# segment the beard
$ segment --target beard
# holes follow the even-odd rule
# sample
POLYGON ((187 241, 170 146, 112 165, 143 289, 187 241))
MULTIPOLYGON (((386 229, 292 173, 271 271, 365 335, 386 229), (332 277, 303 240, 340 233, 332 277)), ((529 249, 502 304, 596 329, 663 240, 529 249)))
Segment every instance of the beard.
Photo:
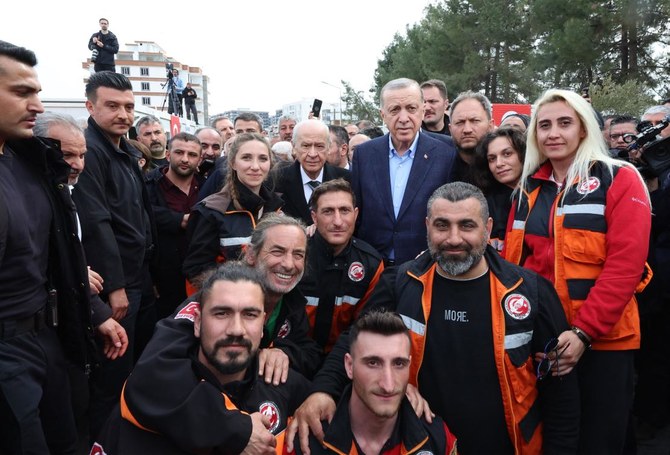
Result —
POLYGON ((152 142, 149 148, 153 157, 162 157, 162 155, 164 155, 166 150, 165 145, 159 142, 152 142))
POLYGON ((180 176, 185 177, 191 176, 195 172, 196 168, 193 168, 189 167, 189 169, 185 170, 181 169, 178 165, 174 165, 170 164, 171 169, 175 174, 180 176))
POLYGON ((282 295, 287 293, 294 289, 296 285, 300 282, 304 273, 304 269, 297 276, 293 277, 292 285, 287 285, 276 283, 272 278, 273 272, 263 261, 259 261, 255 267, 263 278, 264 285, 268 292, 278 295, 282 295))
POLYGON ((226 375, 235 374, 245 370, 250 366, 252 361, 258 352, 258 349, 253 349, 250 341, 241 337, 230 337, 223 340, 218 340, 210 351, 201 345, 202 353, 209 363, 213 367, 222 374, 226 375), (227 360, 222 360, 217 357, 219 349, 231 345, 240 345, 245 347, 247 355, 244 357, 242 352, 229 352, 226 354, 227 360))
POLYGON ((451 255, 446 256, 442 254, 448 248, 442 248, 434 244, 428 238, 429 251, 432 257, 441 269, 451 276, 459 276, 464 274, 470 270, 479 263, 483 256, 486 249, 487 241, 488 240, 486 234, 482 239, 482 243, 477 246, 466 244, 465 255, 463 258, 451 255))

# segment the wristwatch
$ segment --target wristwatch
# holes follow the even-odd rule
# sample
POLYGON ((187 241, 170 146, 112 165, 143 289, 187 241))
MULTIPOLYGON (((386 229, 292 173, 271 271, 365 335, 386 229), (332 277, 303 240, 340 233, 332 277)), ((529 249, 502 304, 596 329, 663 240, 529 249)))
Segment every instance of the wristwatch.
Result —
POLYGON ((591 349, 592 346, 590 337, 583 331, 579 328, 575 326, 572 326, 571 331, 576 334, 578 338, 582 341, 585 346, 586 350, 591 349))

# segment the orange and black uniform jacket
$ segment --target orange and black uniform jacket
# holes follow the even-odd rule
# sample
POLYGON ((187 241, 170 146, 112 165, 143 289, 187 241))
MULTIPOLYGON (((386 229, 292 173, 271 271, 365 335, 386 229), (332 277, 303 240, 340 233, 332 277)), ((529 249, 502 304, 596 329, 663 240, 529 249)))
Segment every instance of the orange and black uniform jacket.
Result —
POLYGON ((310 336, 316 340, 326 353, 330 351, 342 331, 348 328, 358 316, 365 305, 384 268, 382 257, 373 247, 359 239, 353 238, 343 252, 336 256, 332 255, 332 249, 317 231, 309 241, 305 275, 298 286, 307 299, 306 307, 310 328, 310 336))
MULTIPOLYGON (((578 431, 579 411, 576 377, 572 372, 561 381, 545 381, 541 384, 537 384, 534 354, 543 350, 547 341, 569 328, 555 292, 548 281, 534 273, 503 260, 492 247, 488 246, 484 256, 490 268, 492 324, 495 358, 509 437, 519 454, 556 453, 576 452, 578 431), (530 317, 517 321, 503 310, 504 301, 513 294, 525 296, 530 306, 530 317)), ((434 397, 440 394, 441 390, 422 390, 418 374, 430 374, 430 369, 445 368, 468 368, 462 365, 450 365, 448 358, 433 359, 424 357, 425 330, 432 302, 432 285, 436 264, 428 253, 424 252, 414 260, 397 267, 387 269, 370 299, 366 311, 381 307, 386 307, 398 312, 403 318, 412 338, 412 360, 410 368, 410 383, 416 385, 435 413, 448 421, 459 418, 449 414, 449 409, 441 409, 434 397)), ((338 398, 347 381, 343 366, 343 358, 348 349, 348 340, 341 336, 314 380, 312 391, 321 391, 338 398)), ((482 437, 486 436, 486 429, 482 428, 482 437)))
POLYGON ((552 264, 553 272, 547 278, 553 281, 569 322, 583 330, 593 338, 593 350, 626 350, 640 348, 640 330, 638 310, 634 292, 641 292, 651 278, 651 269, 645 268, 651 225, 651 208, 642 182, 633 170, 626 167, 614 168, 613 177, 601 163, 591 165, 589 181, 582 183, 574 183, 572 189, 563 196, 565 190, 556 195, 555 184, 548 182, 552 169, 548 161, 529 180, 528 194, 523 194, 521 206, 515 200, 506 238, 504 256, 512 262, 530 267, 528 262, 552 264), (548 237, 537 235, 527 223, 530 212, 549 205, 535 203, 542 197, 553 200, 550 213, 546 213, 550 231, 548 237), (536 259, 538 254, 545 256, 553 252, 553 256, 536 259))
POLYGON ((258 377, 258 358, 254 359, 243 380, 223 385, 216 378, 197 358, 198 340, 194 338, 187 359, 191 368, 172 368, 163 360, 173 355, 179 357, 181 349, 170 351, 177 345, 169 345, 167 350, 154 351, 148 356, 143 356, 141 362, 130 377, 133 384, 127 385, 122 393, 120 405, 116 407, 96 441, 98 452, 113 455, 134 454, 241 453, 249 441, 252 428, 250 414, 259 411, 270 418, 270 432, 276 436, 278 448, 283 445, 284 432, 289 418, 304 399, 309 382, 297 372, 290 371, 287 382, 274 387, 258 377), (174 394, 183 400, 179 406, 171 407, 159 399, 163 393, 174 394), (143 374, 148 369, 158 369, 164 378, 159 384, 142 382, 152 380, 143 374), (160 393, 142 393, 153 389, 160 389, 160 393))
MULTIPOLYGON (((394 432, 381 451, 381 455, 411 455, 415 454, 456 455, 457 451, 456 437, 450 432, 443 420, 436 416, 430 424, 424 419, 417 417, 408 399, 404 398, 401 403, 394 432)), ((349 403, 351 395, 351 386, 344 393, 331 422, 324 421, 324 447, 310 434, 310 452, 314 455, 359 455, 359 450, 352 431, 349 410, 349 403)), ((302 454, 299 444, 295 444, 295 454, 302 454)))

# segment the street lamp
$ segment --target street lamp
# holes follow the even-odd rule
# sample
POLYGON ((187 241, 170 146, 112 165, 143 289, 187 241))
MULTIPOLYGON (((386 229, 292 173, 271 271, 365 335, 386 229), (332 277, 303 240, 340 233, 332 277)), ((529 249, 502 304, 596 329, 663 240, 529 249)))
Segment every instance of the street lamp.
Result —
POLYGON ((340 126, 343 122, 342 113, 342 98, 341 93, 342 89, 341 86, 332 84, 325 81, 319 81, 323 84, 338 89, 339 95, 338 97, 339 101, 340 122, 340 126))

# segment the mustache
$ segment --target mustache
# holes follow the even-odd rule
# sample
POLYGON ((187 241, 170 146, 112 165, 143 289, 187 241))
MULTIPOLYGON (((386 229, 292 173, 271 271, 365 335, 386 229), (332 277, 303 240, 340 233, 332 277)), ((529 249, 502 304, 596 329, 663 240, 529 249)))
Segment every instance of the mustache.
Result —
POLYGON ((215 343, 214 347, 215 349, 228 347, 229 346, 242 346, 251 351, 252 345, 251 341, 242 337, 227 337, 227 338, 219 340, 215 343))

